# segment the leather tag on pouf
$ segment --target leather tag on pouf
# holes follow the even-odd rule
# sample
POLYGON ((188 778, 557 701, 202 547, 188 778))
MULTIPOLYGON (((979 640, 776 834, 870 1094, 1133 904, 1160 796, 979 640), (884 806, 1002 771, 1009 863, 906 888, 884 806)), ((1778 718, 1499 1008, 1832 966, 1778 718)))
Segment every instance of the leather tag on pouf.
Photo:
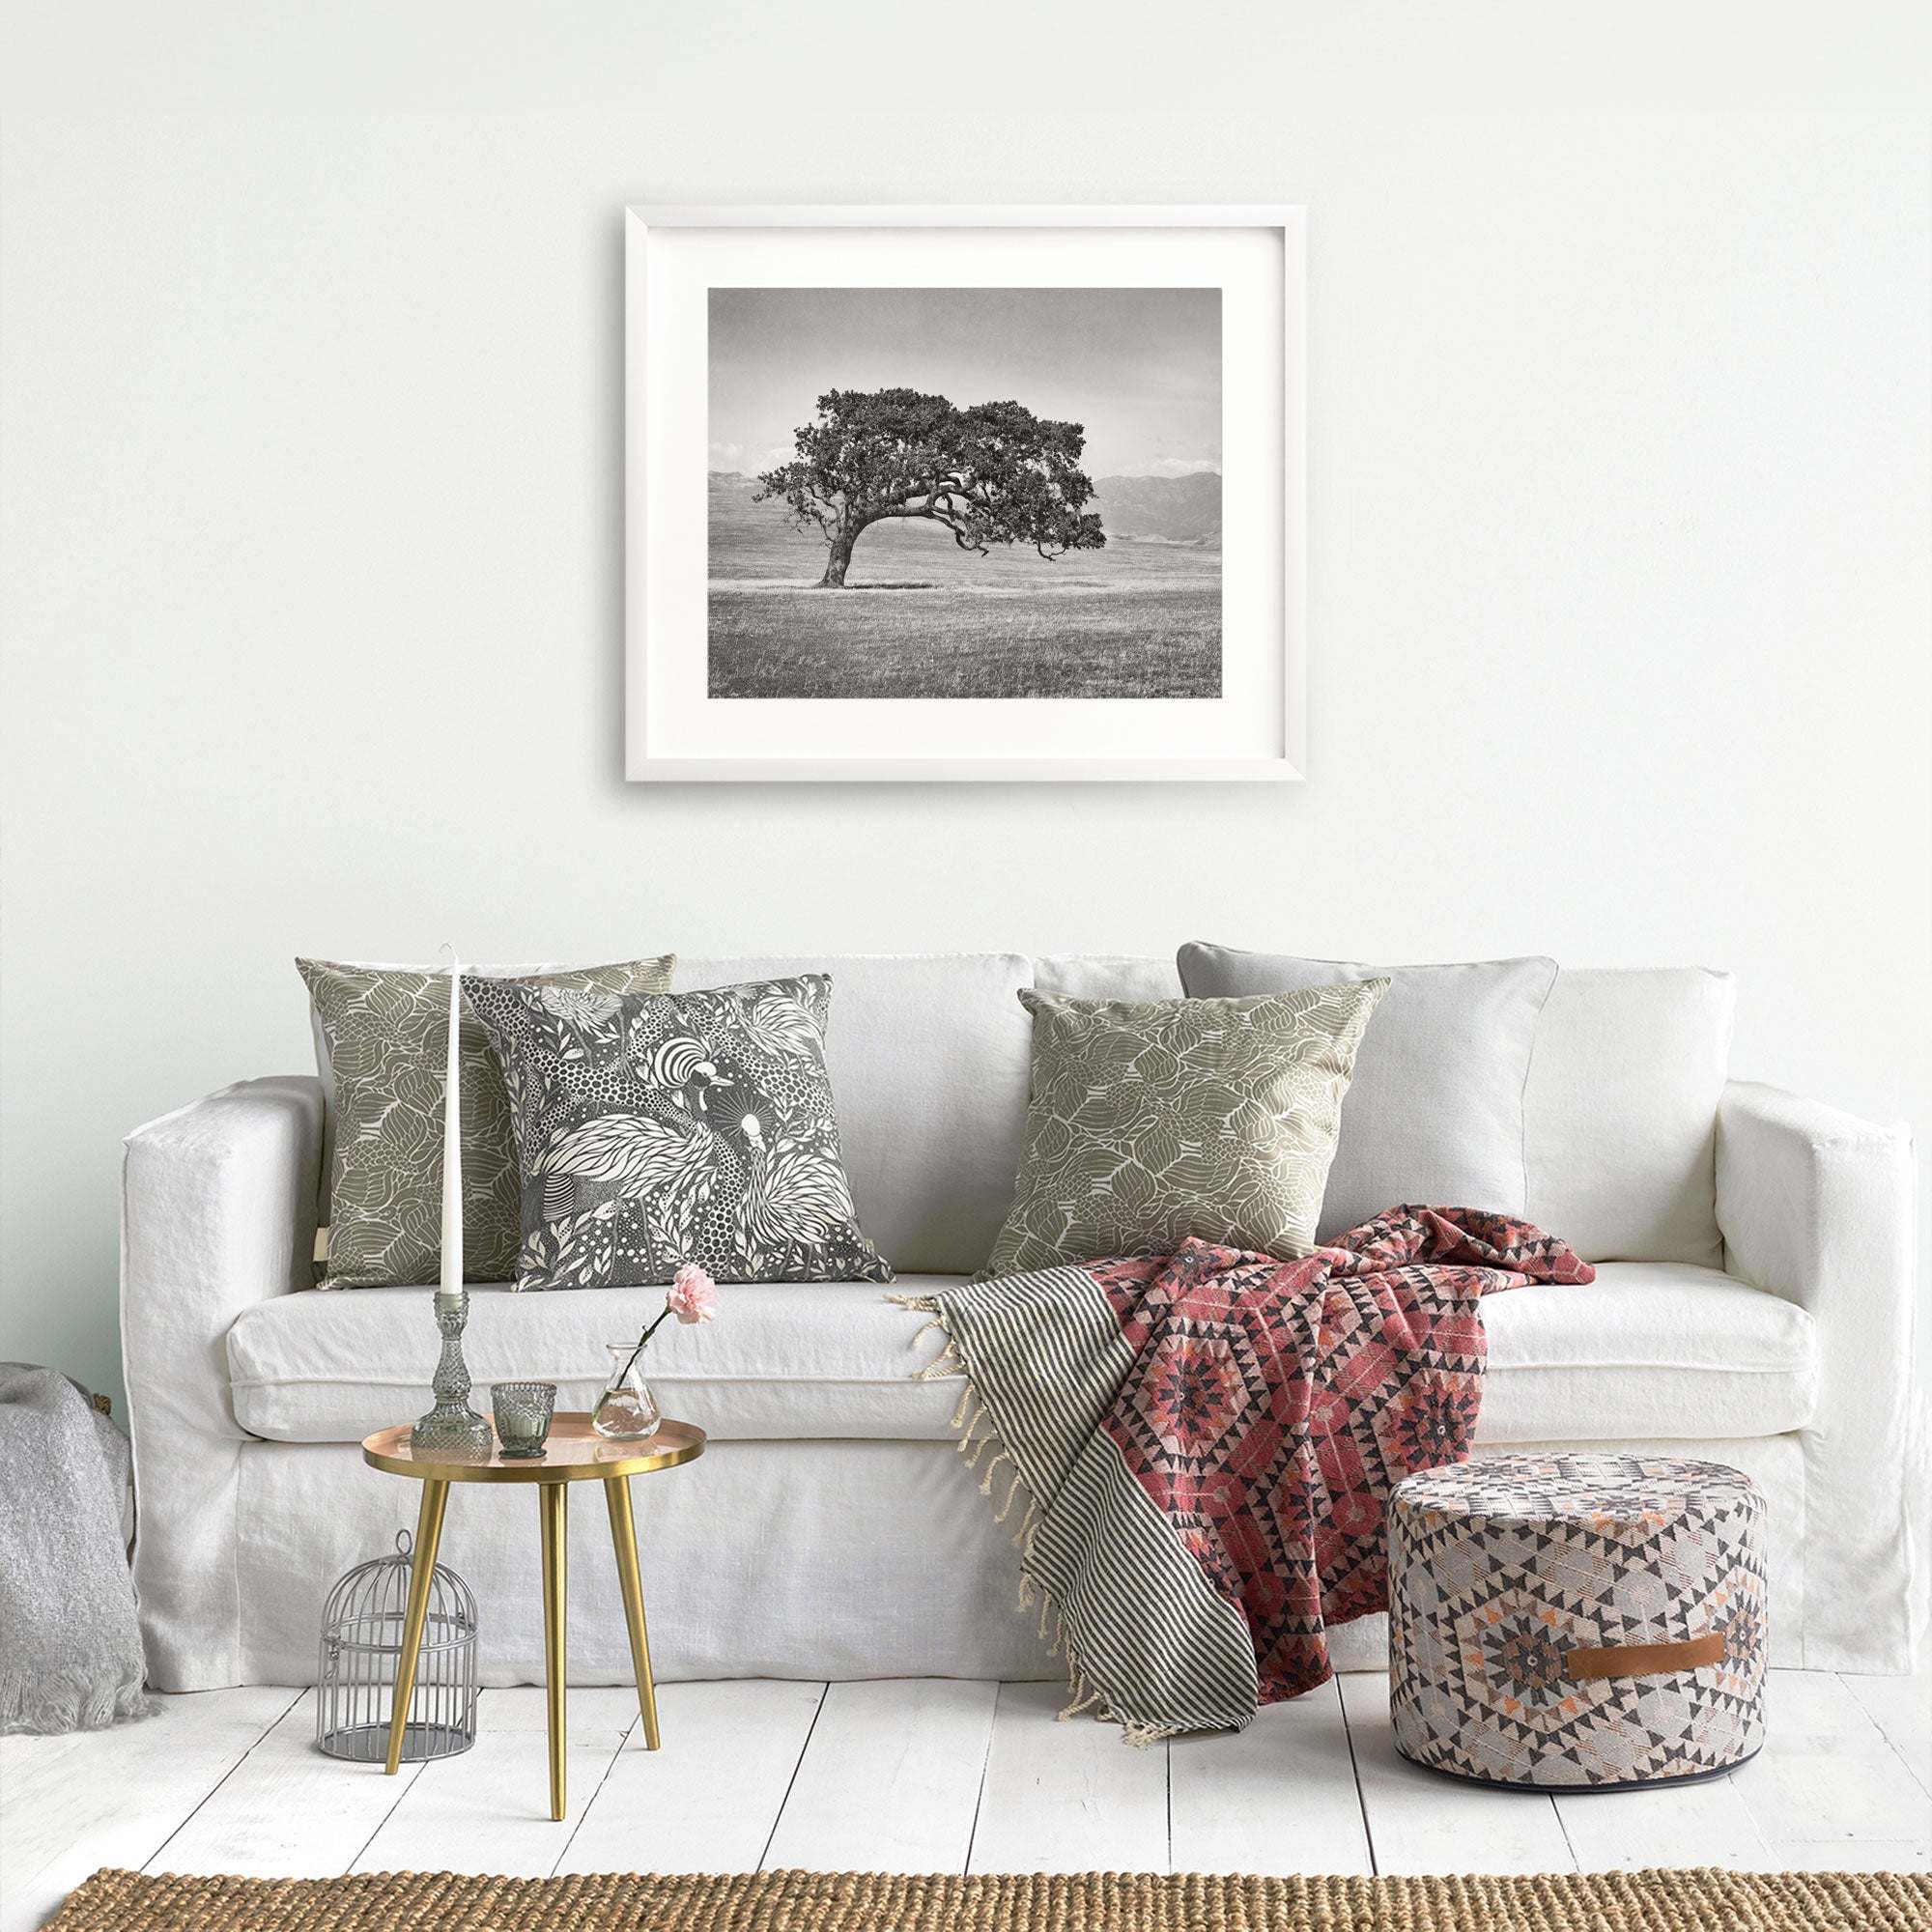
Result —
POLYGON ((1722 1662, 1726 1651, 1726 1635, 1721 1631, 1676 1642, 1572 1648, 1565 1656, 1565 1673, 1576 1681, 1588 1682, 1607 1678, 1670 1674, 1722 1662))

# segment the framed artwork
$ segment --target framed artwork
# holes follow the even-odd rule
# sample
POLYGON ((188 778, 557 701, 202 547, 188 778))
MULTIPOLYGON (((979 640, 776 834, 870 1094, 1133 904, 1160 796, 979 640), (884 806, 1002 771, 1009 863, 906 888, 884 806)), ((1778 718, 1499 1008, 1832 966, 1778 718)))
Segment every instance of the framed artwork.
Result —
POLYGON ((1303 775, 1303 221, 1299 208, 793 208, 627 210, 626 767, 631 780, 1293 780, 1303 775))

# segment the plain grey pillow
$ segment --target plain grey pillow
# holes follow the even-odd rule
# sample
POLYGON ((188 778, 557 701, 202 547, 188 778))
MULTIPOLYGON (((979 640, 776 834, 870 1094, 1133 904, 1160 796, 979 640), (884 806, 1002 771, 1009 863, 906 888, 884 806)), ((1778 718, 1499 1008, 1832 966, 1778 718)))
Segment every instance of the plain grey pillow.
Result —
POLYGON ((1358 1047, 1317 1232, 1323 1241, 1398 1204, 1469 1208, 1522 1216, 1527 1199, 1523 1098, 1540 1014, 1559 970, 1553 960, 1536 957, 1463 964, 1384 967, 1248 952, 1190 942, 1177 955, 1183 987, 1188 997, 1239 997, 1301 991, 1323 984, 1386 977, 1392 981, 1358 1047))

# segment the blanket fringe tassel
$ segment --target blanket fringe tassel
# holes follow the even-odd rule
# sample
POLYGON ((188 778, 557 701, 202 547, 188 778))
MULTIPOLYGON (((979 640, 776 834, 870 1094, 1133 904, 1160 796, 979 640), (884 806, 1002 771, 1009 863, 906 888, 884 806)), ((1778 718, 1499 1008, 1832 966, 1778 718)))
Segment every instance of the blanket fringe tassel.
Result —
MULTIPOLYGON (((1014 1477, 1008 1491, 1005 1500, 996 1511, 994 1519, 996 1522, 1003 1523, 1009 1515, 1020 1487, 1020 1474, 1015 1466, 1014 1477)), ((990 1494, 990 1486, 986 1492, 990 1494)))
MULTIPOLYGON (((944 1345, 937 1358, 917 1372, 916 1379, 930 1380, 963 1377, 964 1369, 952 1337, 947 1331, 939 1299, 933 1295, 912 1294, 892 1294, 885 1297, 888 1302, 915 1313, 924 1313, 930 1318, 915 1332, 911 1343, 915 1346, 936 1328, 943 1334, 944 1345)), ((959 1427, 956 1416, 952 1426, 959 1427)))
POLYGON ((954 1450, 974 1472, 989 1448, 995 1450, 979 1486, 981 1494, 992 1496, 994 1475, 1003 1463, 1012 1463, 1012 1479, 993 1520, 1004 1524, 1020 1493, 1025 1492, 1026 1508, 1011 1540, 1022 1552, 1022 1568, 1015 1608, 1023 1613, 1038 1604, 1037 1632, 1052 1657, 1065 1657, 1070 1701, 1058 1715, 1064 1722, 1091 1710, 1096 1719, 1118 1724, 1127 1745, 1143 1748, 1180 1734, 1177 1728, 1151 1725, 1124 1717, 1106 1703, 1103 1691, 1091 1681, 1079 1660, 1059 1604, 1034 1566, 1034 1540, 1040 1523, 1039 1499, 1026 1487, 1021 1467, 1002 1440, 987 1405, 977 1399, 968 1365, 950 1327, 939 1296, 895 1293, 886 1299, 910 1311, 930 1316, 912 1338, 917 1342, 937 1326, 946 1340, 938 1357, 916 1373, 919 1380, 958 1378, 965 1383, 950 1423, 960 1435, 954 1450))

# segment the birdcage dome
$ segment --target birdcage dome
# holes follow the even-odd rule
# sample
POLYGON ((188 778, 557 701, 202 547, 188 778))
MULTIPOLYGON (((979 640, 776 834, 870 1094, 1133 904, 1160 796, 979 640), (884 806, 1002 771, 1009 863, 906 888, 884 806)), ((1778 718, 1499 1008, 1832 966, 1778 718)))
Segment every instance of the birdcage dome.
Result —
MULTIPOLYGON (((317 1746, 328 1754, 364 1763, 385 1758, 412 1577, 412 1538, 401 1530, 395 1553, 361 1563, 345 1574, 330 1590, 324 1609, 318 1673, 317 1746)), ((459 1754, 475 1743, 477 1607, 472 1591, 457 1574, 440 1562, 434 1565, 402 1756, 412 1762, 459 1754)))

